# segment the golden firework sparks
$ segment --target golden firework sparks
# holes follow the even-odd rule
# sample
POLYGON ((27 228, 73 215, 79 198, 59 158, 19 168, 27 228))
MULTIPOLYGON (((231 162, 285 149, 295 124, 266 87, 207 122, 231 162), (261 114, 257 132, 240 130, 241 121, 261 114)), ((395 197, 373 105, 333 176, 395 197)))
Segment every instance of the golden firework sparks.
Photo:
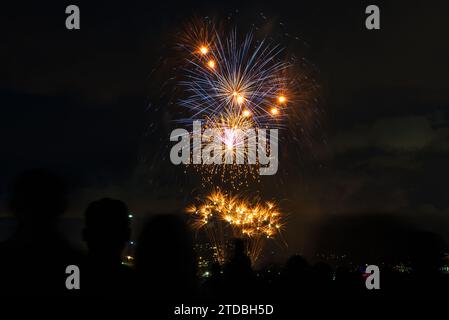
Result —
POLYGON ((273 116, 275 116, 279 114, 279 109, 275 107, 272 107, 270 111, 273 116))
POLYGON ((285 96, 283 95, 282 95, 278 97, 278 102, 282 104, 284 104, 286 101, 287 100, 285 96))
POLYGON ((209 60, 207 64, 210 69, 215 69, 216 65, 216 62, 215 61, 211 59, 212 60, 209 60))
POLYGON ((199 49, 200 54, 205 55, 209 52, 209 48, 208 47, 203 45, 203 47, 202 45, 199 49))
POLYGON ((189 206, 186 210, 192 217, 192 227, 196 230, 206 229, 211 241, 217 249, 217 256, 224 260, 225 237, 224 232, 228 231, 234 237, 243 238, 247 240, 247 253, 253 262, 257 260, 263 248, 266 239, 274 239, 281 231, 284 225, 284 216, 279 209, 275 202, 262 202, 258 200, 252 200, 237 196, 228 195, 218 190, 216 190, 200 201, 198 205, 189 206))

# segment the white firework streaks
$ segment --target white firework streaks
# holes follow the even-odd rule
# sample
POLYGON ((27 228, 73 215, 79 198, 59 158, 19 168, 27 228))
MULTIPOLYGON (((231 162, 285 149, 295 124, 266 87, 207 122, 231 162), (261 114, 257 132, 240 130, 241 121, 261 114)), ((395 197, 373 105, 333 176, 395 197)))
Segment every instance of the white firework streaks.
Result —
POLYGON ((181 81, 180 85, 184 87, 187 95, 185 99, 180 100, 180 105, 189 109, 192 113, 191 118, 181 121, 204 120, 217 121, 223 114, 233 117, 243 117, 253 123, 255 127, 282 127, 282 120, 287 114, 283 112, 286 102, 285 94, 288 88, 289 80, 286 76, 290 63, 283 62, 280 58, 282 50, 278 45, 269 45, 264 41, 256 42, 252 33, 247 34, 241 43, 237 40, 237 34, 234 30, 227 39, 223 40, 216 34, 214 43, 202 46, 188 61, 188 66, 186 70, 186 80, 181 81))

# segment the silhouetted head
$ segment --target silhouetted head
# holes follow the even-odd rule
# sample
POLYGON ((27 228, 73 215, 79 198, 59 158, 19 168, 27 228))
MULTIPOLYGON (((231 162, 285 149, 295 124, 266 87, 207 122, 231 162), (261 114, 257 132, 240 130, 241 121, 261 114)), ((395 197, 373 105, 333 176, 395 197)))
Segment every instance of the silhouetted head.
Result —
POLYGON ((126 243, 130 237, 130 225, 128 216, 129 212, 127 206, 122 201, 108 198, 103 199, 92 202, 85 211, 85 221, 84 238, 87 243, 90 252, 99 255, 106 256, 119 257, 126 243))
POLYGON ((242 278, 249 277, 252 275, 251 261, 249 257, 246 253, 245 244, 244 240, 239 238, 233 239, 233 255, 225 267, 225 271, 226 277, 231 278, 234 280, 240 281, 242 278))
POLYGON ((311 279, 311 267, 304 257, 298 255, 294 255, 288 259, 283 269, 281 276, 286 282, 285 284, 289 286, 300 285, 301 286, 301 290, 305 290, 305 287, 311 279), (301 282, 299 285, 297 282, 301 282))
POLYGON ((243 239, 237 238, 233 240, 234 248, 234 256, 238 256, 245 255, 245 243, 243 239))
POLYGON ((307 271, 310 267, 307 261, 302 256, 298 255, 293 255, 295 256, 290 257, 286 263, 284 268, 284 272, 294 274, 294 273, 303 272, 307 271))
POLYGON ((63 180, 59 177, 45 170, 35 169, 21 174, 12 185, 9 203, 10 209, 16 216, 21 224, 35 224, 42 225, 59 216, 65 211, 67 204, 67 199, 66 186, 63 180))

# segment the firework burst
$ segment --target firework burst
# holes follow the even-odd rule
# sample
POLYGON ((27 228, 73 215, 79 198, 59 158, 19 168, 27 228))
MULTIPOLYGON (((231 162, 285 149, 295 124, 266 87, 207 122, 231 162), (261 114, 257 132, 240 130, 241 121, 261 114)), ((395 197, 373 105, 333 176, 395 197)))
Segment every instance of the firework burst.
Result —
POLYGON ((226 243, 225 241, 229 236, 246 239, 246 251, 252 262, 255 263, 259 257, 267 239, 275 239, 279 236, 284 225, 284 216, 279 209, 275 202, 262 202, 258 200, 250 200, 243 197, 228 195, 218 190, 213 192, 203 199, 199 201, 198 205, 193 205, 187 208, 187 212, 191 215, 192 227, 196 230, 205 230, 211 242, 214 246, 219 263, 225 261, 225 251, 226 243))
POLYGON ((216 121, 224 114, 235 116, 240 115, 253 121, 256 126, 273 126, 273 117, 282 117, 283 113, 279 111, 287 104, 286 94, 290 83, 285 71, 290 67, 290 63, 283 62, 280 57, 282 50, 279 46, 268 45, 265 41, 256 42, 251 32, 239 43, 235 30, 228 38, 222 39, 215 33, 213 44, 209 40, 201 41, 203 44, 193 50, 194 54, 189 56, 186 71, 186 79, 180 83, 189 96, 180 101, 180 105, 190 110, 192 115, 190 120, 207 118, 216 121), (277 110, 276 115, 272 110, 277 110))
POLYGON ((237 148, 246 142, 239 138, 238 132, 257 128, 272 129, 282 128, 288 115, 287 108, 288 102, 287 93, 293 90, 292 82, 287 76, 291 63, 284 61, 281 56, 282 48, 278 45, 272 45, 264 41, 256 41, 252 33, 247 34, 243 39, 239 39, 235 30, 227 37, 221 38, 213 23, 201 26, 194 24, 185 35, 183 47, 188 51, 184 80, 180 82, 180 87, 184 89, 185 97, 178 102, 184 109, 189 110, 189 118, 180 119, 180 122, 188 123, 195 120, 201 120, 205 128, 215 129, 222 132, 221 139, 228 153, 235 158, 235 162, 223 164, 194 166, 202 175, 204 184, 211 184, 218 176, 222 182, 229 182, 234 189, 238 189, 250 181, 259 180, 258 176, 259 162, 242 165, 236 159, 247 158, 248 148, 237 148))
POLYGON ((253 163, 242 164, 248 159, 249 152, 248 145, 248 140, 245 133, 254 128, 255 124, 252 118, 244 114, 231 110, 226 110, 224 113, 212 118, 206 117, 205 124, 205 130, 209 129, 214 133, 213 137, 206 134, 204 136, 205 141, 217 139, 216 142, 223 146, 224 160, 225 164, 204 164, 196 167, 202 174, 204 185, 212 185, 217 180, 223 182, 228 182, 233 189, 239 189, 250 181, 258 181, 259 163, 257 160, 253 163), (246 178, 251 177, 251 179, 246 178))
POLYGON ((316 82, 309 75, 307 61, 288 53, 288 42, 283 42, 281 37, 273 38, 266 36, 261 40, 257 27, 253 27, 251 32, 238 35, 236 28, 225 28, 206 17, 202 20, 188 24, 180 36, 179 47, 183 49, 183 63, 179 63, 181 55, 176 55, 177 65, 171 69, 177 73, 173 76, 173 90, 176 94, 172 101, 176 101, 177 122, 193 127, 187 140, 193 144, 188 152, 190 156, 184 164, 200 173, 203 188, 219 186, 225 190, 231 190, 234 194, 218 191, 201 198, 187 210, 191 216, 192 226, 195 230, 205 232, 213 245, 218 262, 225 262, 227 238, 235 237, 246 239, 246 250, 253 263, 258 259, 267 241, 280 239, 286 216, 278 209, 276 202, 266 202, 241 196, 243 187, 258 188, 260 180, 261 170, 272 164, 271 159, 275 158, 276 174, 278 161, 278 138, 295 146, 308 142, 308 129, 313 126, 316 82), (257 137, 257 148, 252 148, 254 139, 253 130, 257 137), (244 163, 240 159, 256 159, 244 163), (246 132, 242 140, 239 132, 246 132), (278 130, 288 131, 279 135, 278 130))

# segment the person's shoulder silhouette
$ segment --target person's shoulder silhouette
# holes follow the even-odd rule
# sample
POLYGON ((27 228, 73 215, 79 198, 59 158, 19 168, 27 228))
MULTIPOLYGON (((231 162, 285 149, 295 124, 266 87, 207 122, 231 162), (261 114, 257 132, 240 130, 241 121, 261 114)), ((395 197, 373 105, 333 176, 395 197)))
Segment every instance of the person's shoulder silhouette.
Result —
POLYGON ((245 242, 241 239, 234 239, 233 244, 234 251, 232 256, 228 263, 225 264, 224 271, 224 280, 225 290, 229 293, 236 290, 236 298, 240 299, 247 295, 251 295, 257 293, 256 282, 252 268, 251 261, 246 252, 245 242))
POLYGON ((17 219, 17 229, 12 237, 0 245, 0 256, 8 261, 1 262, 0 281, 2 290, 1 294, 13 295, 32 294, 63 294, 68 292, 65 286, 65 270, 68 265, 80 263, 80 255, 68 245, 66 241, 59 233, 56 226, 57 218, 63 214, 67 205, 67 195, 65 182, 58 176, 41 168, 22 173, 11 186, 8 206, 17 219))
POLYGON ((303 256, 299 255, 294 255, 289 258, 286 263, 281 273, 280 282, 280 295, 284 298, 291 299, 295 299, 299 296, 303 297, 310 293, 311 283, 311 267, 307 261, 303 256))
POLYGON ((89 251, 88 257, 85 265, 86 269, 85 286, 82 291, 92 295, 115 296, 129 296, 133 287, 133 274, 131 269, 122 263, 122 259, 121 255, 127 242, 129 241, 131 232, 129 218, 129 212, 127 206, 122 201, 108 198, 105 198, 91 203, 86 210, 85 215, 85 228, 83 232, 83 236, 89 251))

